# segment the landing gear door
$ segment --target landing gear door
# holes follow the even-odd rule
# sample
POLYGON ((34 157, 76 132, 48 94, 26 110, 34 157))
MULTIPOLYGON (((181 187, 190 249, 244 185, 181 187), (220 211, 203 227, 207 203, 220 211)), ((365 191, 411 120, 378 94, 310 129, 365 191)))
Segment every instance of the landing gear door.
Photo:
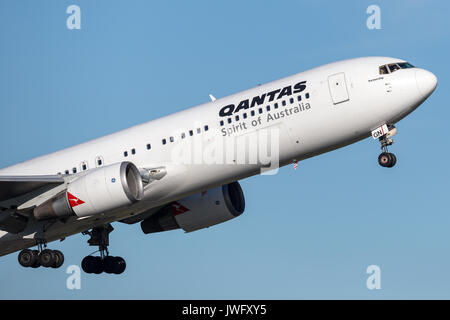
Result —
POLYGON ((347 88, 346 80, 345 75, 344 73, 337 73, 339 74, 335 74, 328 77, 328 81, 330 93, 332 100, 334 105, 345 102, 349 100, 349 96, 347 88))

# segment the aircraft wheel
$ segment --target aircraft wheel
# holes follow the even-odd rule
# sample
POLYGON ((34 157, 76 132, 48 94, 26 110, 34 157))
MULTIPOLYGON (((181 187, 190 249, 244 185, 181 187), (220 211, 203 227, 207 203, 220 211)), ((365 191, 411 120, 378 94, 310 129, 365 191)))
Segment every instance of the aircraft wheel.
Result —
POLYGON ((112 256, 106 256, 103 261, 104 271, 109 274, 117 273, 115 272, 117 268, 116 258, 112 256))
POLYGON ((125 271, 126 267, 126 263, 124 259, 121 257, 115 257, 116 268, 115 273, 116 274, 121 274, 125 271))
POLYGON ((390 154, 392 160, 391 163, 389 167, 393 167, 395 166, 397 162, 397 158, 396 158, 395 154, 391 153, 390 154))
POLYGON ((397 160, 395 155, 391 153, 384 152, 380 154, 378 158, 378 163, 383 167, 392 167, 396 164, 397 160))
POLYGON ((388 153, 384 152, 379 155, 378 160, 379 165, 383 167, 387 167, 387 166, 391 160, 388 153))
POLYGON ((81 265, 84 272, 85 272, 89 274, 94 273, 95 269, 95 265, 96 265, 94 256, 86 256, 82 261, 81 265))
POLYGON ((41 265, 39 255, 39 251, 37 250, 32 250, 32 251, 36 258, 34 264, 30 267, 35 268, 39 268, 41 265))
POLYGON ((34 250, 25 249, 20 252, 18 256, 18 261, 21 266, 26 267, 31 267, 35 264, 38 257, 36 255, 33 251, 34 250))
POLYGON ((94 268, 93 273, 98 274, 102 274, 100 273, 104 272, 104 268, 103 261, 101 257, 94 257, 94 268))
POLYGON ((43 267, 52 267, 52 266, 55 262, 56 258, 54 253, 53 251, 49 249, 44 249, 46 250, 41 251, 40 255, 39 253, 40 262, 43 267))
POLYGON ((58 250, 53 250, 53 252, 55 256, 55 260, 53 266, 52 264, 52 268, 58 268, 62 266, 64 262, 64 256, 62 252, 58 250))

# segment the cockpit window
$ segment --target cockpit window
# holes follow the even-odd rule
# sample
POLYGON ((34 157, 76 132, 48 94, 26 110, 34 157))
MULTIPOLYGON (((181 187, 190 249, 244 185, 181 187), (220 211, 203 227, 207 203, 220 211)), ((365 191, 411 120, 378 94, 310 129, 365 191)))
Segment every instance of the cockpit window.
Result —
POLYGON ((400 69, 416 68, 413 65, 407 62, 401 62, 399 63, 395 63, 387 65, 380 66, 379 69, 379 73, 381 74, 385 74, 392 73, 400 69))
POLYGON ((402 63, 398 63, 398 66, 402 69, 413 68, 415 67, 411 64, 407 62, 400 62, 402 63))
POLYGON ((388 74, 389 72, 386 65, 382 65, 384 66, 380 66, 379 69, 379 73, 382 74, 388 74))
POLYGON ((388 66, 391 73, 392 73, 400 69, 400 67, 396 64, 389 64, 388 66))

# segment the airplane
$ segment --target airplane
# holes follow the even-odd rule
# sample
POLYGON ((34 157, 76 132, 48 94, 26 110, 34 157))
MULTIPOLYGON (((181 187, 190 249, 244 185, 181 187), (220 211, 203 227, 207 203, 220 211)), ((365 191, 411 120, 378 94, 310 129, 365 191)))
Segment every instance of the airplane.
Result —
POLYGON ((0 257, 18 251, 18 261, 21 266, 29 268, 59 268, 65 260, 62 251, 47 249, 49 243, 80 233, 89 236, 88 245, 98 247, 99 256, 89 255, 82 259, 81 265, 84 272, 92 274, 122 274, 126 268, 125 259, 109 255, 109 234, 113 230, 112 223, 139 224, 145 234, 179 229, 190 232, 216 225, 240 216, 245 211, 245 197, 238 180, 261 174, 273 174, 280 167, 292 164, 337 149, 370 137, 379 142, 382 149, 377 161, 382 167, 391 168, 397 163, 397 157, 387 149, 394 143, 392 136, 397 132, 396 124, 420 106, 433 92, 437 85, 437 78, 432 72, 414 66, 405 60, 387 57, 364 57, 335 62, 305 71, 222 98, 211 96, 209 102, 66 149, 14 165, 0 170, 0 257))

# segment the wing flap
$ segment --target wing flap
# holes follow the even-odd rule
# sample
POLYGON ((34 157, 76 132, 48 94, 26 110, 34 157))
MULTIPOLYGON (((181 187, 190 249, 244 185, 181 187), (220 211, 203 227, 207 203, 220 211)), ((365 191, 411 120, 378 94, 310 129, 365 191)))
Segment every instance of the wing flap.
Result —
POLYGON ((65 182, 62 176, 54 175, 41 175, 39 176, 0 176, 0 201, 4 201, 10 199, 23 195, 45 186, 53 186, 55 187, 65 182))
POLYGON ((0 230, 2 230, 11 233, 16 234, 22 231, 26 228, 27 223, 27 219, 21 215, 17 214, 12 210, 4 209, 0 209, 0 230))

